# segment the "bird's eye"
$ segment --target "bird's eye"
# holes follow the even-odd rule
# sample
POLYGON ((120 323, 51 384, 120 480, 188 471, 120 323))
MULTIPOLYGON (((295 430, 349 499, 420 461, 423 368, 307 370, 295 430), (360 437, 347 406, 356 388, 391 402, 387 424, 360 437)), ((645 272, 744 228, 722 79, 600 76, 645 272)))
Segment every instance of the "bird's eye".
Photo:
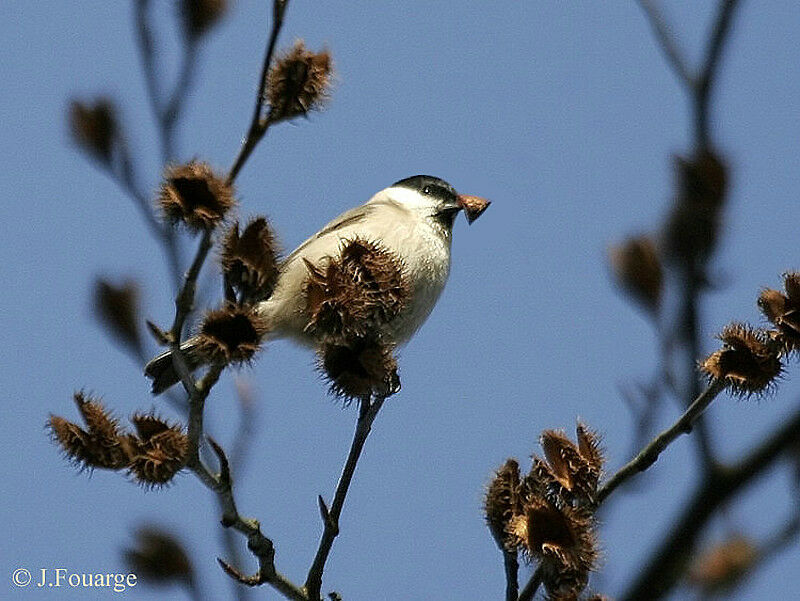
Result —
POLYGON ((422 194, 427 195, 429 195, 431 192, 431 187, 429 186, 425 186, 422 191, 422 194))

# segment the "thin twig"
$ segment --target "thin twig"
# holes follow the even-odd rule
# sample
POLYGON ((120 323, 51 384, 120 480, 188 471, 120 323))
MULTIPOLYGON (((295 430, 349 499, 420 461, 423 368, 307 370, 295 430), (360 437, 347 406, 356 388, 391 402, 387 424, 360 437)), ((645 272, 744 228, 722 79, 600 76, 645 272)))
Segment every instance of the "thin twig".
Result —
POLYGON ((222 525, 227 528, 232 528, 244 534, 248 540, 248 547, 259 560, 259 571, 251 576, 245 575, 225 561, 218 558, 218 562, 228 575, 245 585, 256 586, 264 583, 269 584, 291 601, 308 601, 308 597, 304 591, 289 580, 275 568, 274 560, 275 552, 273 542, 261 532, 259 521, 242 517, 238 511, 232 489, 233 485, 228 461, 223 450, 214 440, 209 438, 208 442, 217 455, 220 465, 220 473, 216 478, 216 485, 212 489, 217 495, 223 511, 222 525))
MULTIPOLYGON (((680 332, 686 345, 687 390, 683 397, 687 403, 698 397, 701 391, 701 381, 696 362, 701 355, 699 305, 704 277, 701 272, 702 269, 692 263, 685 265, 684 274, 683 303, 680 327, 680 332)), ((710 431, 703 416, 699 416, 695 424, 697 449, 701 466, 707 471, 715 469, 717 462, 715 454, 713 450, 710 431)))
POLYGON ((542 582, 542 570, 540 566, 534 572, 528 582, 520 593, 518 601, 532 601, 542 582))
POLYGON ((239 172, 258 143, 264 136, 270 124, 268 119, 262 118, 265 96, 265 89, 267 78, 281 28, 282 28, 285 11, 290 0, 274 0, 273 9, 273 19, 271 33, 268 41, 258 86, 255 107, 248 133, 233 164, 230 169, 227 182, 232 183, 236 178, 239 172))
POLYGON ((184 47, 180 72, 174 87, 159 115, 159 120, 164 149, 164 155, 167 161, 175 159, 175 128, 186 102, 193 78, 196 65, 197 43, 194 38, 189 38, 184 42, 184 47))
POLYGON ((704 64, 694 85, 695 107, 695 133, 696 143, 699 148, 710 148, 709 115, 709 109, 711 96, 719 65, 724 43, 728 36, 738 0, 721 0, 711 36, 708 43, 705 56, 704 64))
POLYGON ((317 552, 306 578, 305 587, 310 601, 319 601, 322 582, 322 576, 326 561, 335 539, 339 532, 339 519, 354 472, 372 425, 385 399, 379 397, 372 400, 366 399, 362 401, 359 410, 359 416, 350 450, 337 486, 332 504, 329 509, 325 504, 323 498, 319 498, 320 508, 324 524, 324 528, 317 552))
POLYGON ((691 432, 694 423, 724 388, 724 383, 720 380, 714 380, 707 389, 696 398, 680 418, 671 426, 657 436, 635 457, 628 463, 618 470, 597 492, 597 504, 602 503, 613 491, 627 480, 636 474, 645 471, 656 461, 663 450, 677 438, 681 435, 691 432))
POLYGON ((519 584, 518 579, 519 564, 518 559, 518 555, 516 549, 510 551, 503 549, 504 564, 506 579, 506 601, 518 601, 519 584))
POLYGON ((154 118, 160 123, 161 116, 161 94, 158 84, 158 77, 155 60, 154 43, 149 22, 149 14, 150 0, 135 0, 135 20, 138 46, 143 69, 148 98, 154 118))
POLYGON ((688 66, 687 62, 683 56, 666 21, 660 11, 652 0, 638 0, 639 3, 646 15, 656 37, 669 63, 684 86, 691 87, 694 85, 694 79, 688 66))

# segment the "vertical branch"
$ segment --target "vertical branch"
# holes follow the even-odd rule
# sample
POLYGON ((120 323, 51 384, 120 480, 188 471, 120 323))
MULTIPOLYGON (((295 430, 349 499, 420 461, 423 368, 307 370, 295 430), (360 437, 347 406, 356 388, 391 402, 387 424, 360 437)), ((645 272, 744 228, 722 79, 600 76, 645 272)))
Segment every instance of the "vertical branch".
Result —
POLYGON ((702 149, 710 147, 709 106, 714 83, 715 83, 723 47, 728 35, 738 0, 721 0, 713 31, 708 43, 705 58, 704 65, 694 86, 695 136, 697 146, 702 149))
POLYGON ((542 582, 542 573, 541 568, 537 568, 519 595, 518 601, 532 601, 542 582))
POLYGON ((279 34, 283 24, 284 16, 289 0, 274 0, 273 9, 273 20, 271 32, 267 45, 258 86, 255 106, 248 133, 233 164, 230 169, 228 179, 229 183, 233 182, 255 147, 265 134, 269 126, 269 121, 262 117, 264 106, 264 93, 270 66, 276 47, 279 34))
POLYGON ((518 554, 516 550, 511 551, 503 549, 504 564, 506 579, 506 601, 518 601, 519 584, 518 579, 519 564, 518 559, 518 554))
POLYGON ((330 509, 326 506, 323 498, 319 497, 320 509, 324 524, 324 528, 317 552, 306 578, 305 587, 310 601, 317 601, 320 597, 322 582, 322 577, 326 562, 334 541, 339 532, 339 519, 354 472, 372 425, 385 399, 379 397, 372 400, 366 399, 362 401, 359 410, 359 416, 350 450, 336 489, 330 509))

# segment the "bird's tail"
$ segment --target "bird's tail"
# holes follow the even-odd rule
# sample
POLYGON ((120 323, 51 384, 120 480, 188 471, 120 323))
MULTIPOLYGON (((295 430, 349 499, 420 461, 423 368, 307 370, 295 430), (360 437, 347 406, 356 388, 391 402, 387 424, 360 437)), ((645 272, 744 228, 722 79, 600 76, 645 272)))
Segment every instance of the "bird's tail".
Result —
MULTIPOLYGON (((144 374, 152 380, 152 394, 158 395, 165 391, 181 379, 174 367, 172 357, 172 350, 167 350, 150 361, 145 367, 144 374)), ((203 365, 203 361, 197 353, 197 349, 198 343, 195 337, 182 343, 180 348, 184 358, 190 371, 194 371, 203 365)))

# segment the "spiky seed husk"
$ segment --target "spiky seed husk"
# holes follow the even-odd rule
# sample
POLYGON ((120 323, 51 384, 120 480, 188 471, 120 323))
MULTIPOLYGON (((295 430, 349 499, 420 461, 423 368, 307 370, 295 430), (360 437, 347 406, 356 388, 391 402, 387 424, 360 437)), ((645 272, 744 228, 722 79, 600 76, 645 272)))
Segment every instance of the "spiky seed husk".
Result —
POLYGON ((224 14, 227 8, 227 0, 181 0, 180 9, 183 25, 185 35, 190 39, 199 38, 212 28, 221 18, 224 14))
POLYGON ((229 305, 220 309, 209 312, 202 323, 197 339, 196 353, 211 363, 229 364, 241 363, 249 361, 259 349, 263 338, 267 331, 267 326, 264 320, 255 308, 251 306, 237 306, 229 305))
POLYGON ((559 507, 545 498, 534 496, 527 500, 522 513, 512 518, 508 528, 511 541, 521 549, 525 558, 538 561, 542 569, 543 583, 550 594, 578 593, 587 585, 589 572, 595 568, 598 556, 593 518, 589 511, 567 505, 559 507))
POLYGON ((621 244, 610 248, 610 262, 619 286, 646 309, 652 312, 657 312, 660 306, 663 286, 663 270, 660 257, 655 243, 650 236, 643 235, 638 237, 630 238, 621 244))
POLYGON ((732 392, 743 395, 757 394, 766 391, 782 373, 779 345, 774 343, 768 332, 754 329, 746 324, 733 323, 726 326, 718 337, 724 342, 723 348, 713 353, 702 363, 701 368, 709 377, 725 381, 732 392))
POLYGON ((135 547, 127 549, 123 552, 123 557, 131 572, 136 573, 138 577, 153 584, 165 584, 176 581, 185 582, 192 580, 194 569, 186 551, 178 539, 172 534, 160 529, 152 527, 146 527, 138 530, 135 536, 136 540, 135 547))
POLYGON ((88 469, 97 468, 116 470, 125 468, 135 452, 134 446, 130 438, 120 431, 116 421, 98 400, 86 397, 82 392, 76 392, 74 399, 87 427, 86 431, 78 425, 57 416, 51 415, 48 424, 51 434, 67 456, 82 468, 88 469))
POLYGON ((129 418, 136 430, 137 435, 141 440, 146 441, 157 435, 169 430, 173 430, 182 431, 181 426, 169 422, 159 417, 153 412, 147 413, 135 413, 129 418))
POLYGON ((689 158, 676 157, 676 196, 673 207, 666 223, 664 235, 666 256, 682 266, 706 261, 714 249, 720 228, 721 215, 725 204, 727 188, 727 167, 721 158, 713 152, 707 150, 689 158))
POLYGON ((100 97, 90 104, 75 100, 70 103, 69 112, 69 123, 71 135, 76 144, 104 163, 110 163, 113 157, 114 150, 119 136, 119 131, 117 123, 116 110, 113 103, 110 99, 100 97))
POLYGON ((106 325, 110 333, 125 345, 137 352, 142 349, 142 344, 139 326, 139 287, 132 279, 117 286, 103 279, 98 279, 95 284, 94 297, 94 304, 95 312, 99 320, 106 325))
POLYGON ((535 458, 528 486, 543 492, 557 503, 573 504, 576 500, 579 504, 593 504, 601 471, 603 459, 600 452, 596 436, 580 423, 578 429, 579 446, 572 442, 561 431, 547 430, 543 432, 540 440, 547 462, 535 458))
POLYGON ((166 168, 160 191, 159 202, 162 211, 167 219, 173 223, 183 222, 191 229, 199 231, 211 228, 223 220, 228 211, 235 205, 233 186, 223 178, 216 175, 210 166, 204 162, 193 161, 186 164, 170 166, 166 168))
POLYGON ((348 340, 369 337, 379 337, 384 325, 388 323, 400 313, 410 293, 403 263, 400 259, 376 242, 356 238, 343 242, 339 256, 331 258, 326 266, 318 267, 306 262, 308 276, 304 287, 308 320, 306 329, 322 343, 346 344, 348 340))
POLYGON ((347 345, 324 343, 318 348, 318 366, 328 381, 331 393, 347 401, 367 399, 373 396, 386 397, 399 391, 400 387, 397 365, 392 346, 377 341, 365 339, 350 340, 347 345))
POLYGON ((268 120, 273 123, 306 114, 311 110, 319 108, 327 95, 331 83, 332 60, 329 52, 325 50, 315 53, 307 49, 302 40, 297 40, 292 49, 280 56, 270 69, 266 83, 265 94, 270 106, 268 120))
POLYGON ((758 300, 758 306, 770 322, 776 326, 777 330, 775 338, 783 345, 786 352, 800 350, 800 273, 788 273, 783 275, 786 294, 770 289, 763 290, 758 300))
POLYGON ((275 236, 265 217, 257 217, 249 222, 240 236, 238 222, 233 224, 227 233, 223 242, 220 261, 228 283, 241 293, 244 299, 249 302, 264 299, 270 296, 277 280, 278 272, 278 252, 275 236))
POLYGON ((484 501, 484 511, 487 524, 496 542, 501 549, 509 549, 514 545, 509 539, 508 530, 509 524, 512 518, 521 512, 522 503, 521 496, 521 481, 518 461, 509 458, 496 472, 487 489, 484 501))
POLYGON ((600 473, 605 462, 604 450, 602 449, 600 436, 586 425, 582 423, 578 423, 576 430, 579 454, 588 464, 600 473))
POLYGON ((689 582, 707 594, 713 594, 733 590, 754 564, 758 557, 758 550, 751 540, 741 535, 736 535, 699 556, 689 570, 689 582))

